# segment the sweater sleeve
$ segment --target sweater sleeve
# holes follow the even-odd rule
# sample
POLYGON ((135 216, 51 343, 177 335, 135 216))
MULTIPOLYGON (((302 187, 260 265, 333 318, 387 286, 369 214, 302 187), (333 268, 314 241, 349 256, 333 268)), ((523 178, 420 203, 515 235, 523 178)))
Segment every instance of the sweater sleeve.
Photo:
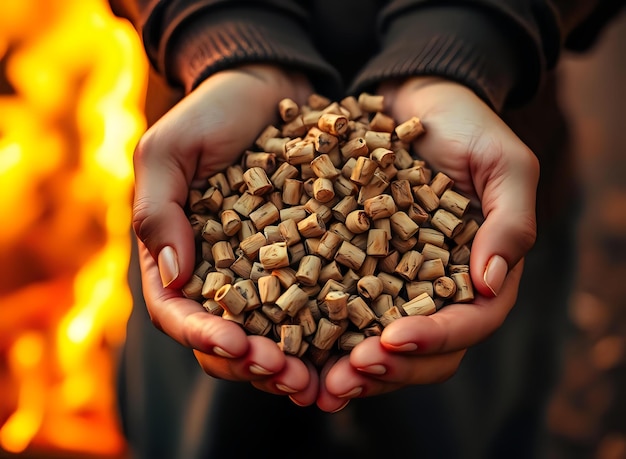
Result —
POLYGON ((272 0, 263 2, 228 0, 139 0, 133 3, 139 5, 131 19, 140 32, 149 59, 154 68, 172 85, 184 88, 186 92, 193 90, 199 83, 213 73, 247 63, 274 63, 286 68, 306 73, 315 88, 323 92, 337 93, 342 84, 340 76, 333 67, 326 62, 316 49, 307 33, 307 12, 290 1, 272 0))
POLYGON ((601 18, 605 22, 623 6, 624 0, 614 0, 602 2, 587 1, 487 0, 444 1, 440 0, 395 0, 384 9, 379 19, 380 52, 370 60, 351 86, 351 92, 370 90, 381 81, 419 75, 436 75, 460 82, 471 88, 498 112, 505 106, 515 106, 527 102, 535 94, 547 71, 554 67, 566 42, 570 42, 575 33, 578 40, 583 36, 588 40, 600 31, 601 18))

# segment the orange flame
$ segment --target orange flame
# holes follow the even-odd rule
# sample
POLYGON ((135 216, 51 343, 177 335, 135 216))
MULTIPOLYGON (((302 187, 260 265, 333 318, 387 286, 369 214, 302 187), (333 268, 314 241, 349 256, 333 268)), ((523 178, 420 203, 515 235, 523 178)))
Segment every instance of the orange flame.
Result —
POLYGON ((148 67, 136 33, 129 23, 113 16, 105 0, 22 0, 0 3, 0 216, 0 262, 3 267, 0 283, 0 451, 19 453, 28 449, 117 456, 126 448, 117 421, 114 390, 115 354, 124 339, 125 325, 132 305, 126 277, 130 248, 130 207, 132 188, 132 149, 146 126, 142 113, 148 67))

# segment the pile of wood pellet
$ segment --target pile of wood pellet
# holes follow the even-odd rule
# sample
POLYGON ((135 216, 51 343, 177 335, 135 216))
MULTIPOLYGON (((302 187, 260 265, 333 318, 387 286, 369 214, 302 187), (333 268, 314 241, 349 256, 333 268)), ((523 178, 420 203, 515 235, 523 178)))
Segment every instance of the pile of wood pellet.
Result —
POLYGON ((271 337, 285 353, 307 358, 319 366, 333 353, 346 353, 368 336, 379 335, 387 324, 404 316, 432 314, 448 303, 473 301, 474 293, 468 270, 471 243, 480 223, 468 215, 469 199, 455 191, 453 180, 441 172, 434 173, 424 161, 411 156, 410 143, 425 132, 418 117, 399 124, 383 112, 384 97, 366 93, 334 102, 318 94, 312 94, 304 107, 287 98, 278 105, 281 124, 267 126, 250 149, 242 153, 241 162, 209 177, 206 188, 190 190, 187 211, 196 237, 198 253, 195 273, 183 290, 184 295, 201 303, 208 312, 239 323, 249 334, 271 337))

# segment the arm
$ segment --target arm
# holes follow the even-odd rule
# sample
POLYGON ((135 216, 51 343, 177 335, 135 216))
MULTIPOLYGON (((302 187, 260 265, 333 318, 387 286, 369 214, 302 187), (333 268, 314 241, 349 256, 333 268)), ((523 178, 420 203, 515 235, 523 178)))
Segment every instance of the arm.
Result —
POLYGON ((172 83, 185 88, 186 96, 146 132, 136 149, 134 160, 136 182, 133 219, 133 226, 140 242, 143 289, 149 313, 155 326, 180 343, 192 349, 205 372, 217 378, 250 382, 261 390, 290 396, 300 404, 312 404, 317 392, 317 374, 298 359, 285 356, 271 340, 261 337, 248 337, 238 325, 207 313, 198 302, 184 298, 179 289, 189 278, 195 265, 192 229, 183 211, 190 185, 200 183, 214 173, 237 160, 241 153, 253 143, 260 131, 275 120, 277 102, 285 96, 302 103, 312 90, 311 82, 300 73, 313 68, 332 81, 335 75, 313 51, 296 16, 279 9, 247 8, 228 9, 222 5, 214 11, 206 6, 207 17, 199 15, 189 19, 181 30, 172 32, 163 61, 172 83), (230 40, 232 46, 210 48, 213 43, 230 40), (257 37, 254 46, 243 46, 251 36, 257 37), (278 69, 285 59, 289 62, 288 70, 278 69), (283 33, 288 33, 290 40, 283 42, 283 33), (250 64, 259 59, 266 64, 250 64))
MULTIPOLYGON (((172 84, 185 88, 188 95, 180 106, 151 129, 140 146, 136 160, 139 178, 143 173, 145 179, 138 180, 138 203, 156 195, 156 201, 137 208, 135 225, 148 253, 144 259, 144 276, 149 308, 157 326, 167 326, 166 332, 188 346, 205 351, 209 359, 200 358, 207 372, 221 377, 251 379, 246 367, 237 366, 242 362, 250 362, 250 355, 261 356, 262 352, 254 352, 257 340, 214 343, 220 333, 198 324, 198 309, 170 308, 170 304, 182 300, 170 289, 162 289, 156 262, 167 239, 176 247, 185 248, 181 234, 169 231, 175 223, 183 224, 180 213, 183 190, 191 180, 204 177, 219 164, 225 164, 242 150, 226 149, 212 136, 226 134, 217 122, 209 125, 214 128, 193 133, 200 141, 201 148, 178 163, 177 155, 181 154, 179 142, 189 145, 190 136, 178 129, 188 121, 195 121, 183 115, 204 110, 207 106, 201 99, 215 93, 216 78, 223 70, 259 60, 289 67, 307 74, 319 92, 336 95, 340 80, 314 49, 304 32, 306 14, 290 2, 276 1, 263 2, 269 9, 244 8, 230 9, 234 1, 159 2, 144 3, 142 8, 127 10, 142 33, 147 52, 153 64, 172 84), (195 170, 185 169, 174 188, 179 196, 159 196, 158 190, 163 189, 154 173, 161 166, 158 160, 153 168, 150 161, 159 157, 171 162, 173 169, 191 165, 200 157, 218 159, 221 163, 202 162, 210 168, 195 170), (236 366, 211 355, 215 347, 235 356, 236 366), (164 202, 179 213, 178 218, 169 220, 158 212, 164 202), (150 181, 154 183, 155 194, 149 192, 150 181), (171 241, 171 234, 180 234, 175 243, 171 241), (214 46, 216 42, 232 45, 225 47, 214 46), (166 317, 174 309, 177 317, 166 317)), ((469 105, 476 107, 500 138, 512 139, 489 107, 495 108, 514 98, 510 94, 530 94, 528 88, 515 86, 520 81, 533 83, 532 79, 519 79, 516 74, 516 59, 507 59, 510 43, 497 41, 500 26, 491 27, 491 20, 475 12, 476 25, 482 25, 481 33, 450 24, 435 36, 431 27, 409 27, 400 20, 404 18, 419 20, 418 25, 425 26, 432 22, 432 15, 410 15, 403 9, 416 2, 392 2, 382 21, 383 51, 364 71, 353 87, 362 89, 375 87, 384 80, 397 80, 416 75, 432 74, 463 83, 463 88, 454 87, 469 105), (478 72, 472 67, 451 74, 456 67, 449 65, 451 55, 444 51, 459 51, 446 46, 445 34, 455 37, 455 44, 467 44, 472 53, 460 55, 484 57, 481 61, 487 65, 478 72), (416 36, 411 35, 416 31, 424 31, 416 36), (474 91, 461 90, 467 86, 474 91), (433 60, 433 50, 438 58, 433 60), (504 57, 506 63, 497 60, 504 57)), ((388 385, 386 378, 378 379, 380 385, 370 390, 371 394, 407 384, 441 380, 453 373, 466 347, 482 339, 502 321, 513 303, 520 269, 512 267, 508 275, 502 273, 502 263, 497 263, 499 273, 491 281, 492 287, 501 285, 494 310, 482 327, 473 327, 449 348, 432 344, 446 336, 441 332, 430 340, 430 347, 422 345, 422 350, 434 354, 429 371, 415 372, 411 370, 411 362, 394 362, 397 368, 395 385, 388 385), (442 363, 437 355, 448 352, 449 358, 442 363)), ((406 86, 389 85, 385 91, 391 94, 389 100, 418 100, 417 95, 430 94, 429 100, 440 103, 441 88, 452 94, 449 86, 438 84, 423 85, 417 80, 413 86, 407 79, 406 86), (393 97, 402 93, 408 97, 393 97)), ((535 173, 532 156, 525 153, 529 152, 517 139, 509 153, 520 152, 526 160, 527 172, 519 180, 525 183, 526 199, 532 200, 532 184, 535 173)), ((189 254, 178 260, 178 269, 160 270, 170 287, 180 286, 190 271, 189 254)), ((526 242, 513 251, 505 265, 514 263, 533 241, 532 231, 525 236, 526 242)), ((238 92, 230 99, 231 109, 238 105, 249 106, 249 94, 238 92)), ((399 350, 402 343, 383 340, 382 354, 365 354, 389 357, 389 349, 399 350)), ((454 8, 432 8, 427 1, 418 3, 434 14, 451 14, 454 8)), ((398 117, 405 116, 415 108, 405 105, 392 106, 393 114, 398 117)), ((250 144, 260 124, 251 123, 246 137, 240 139, 250 144)), ((354 352, 353 368, 376 367, 370 362, 358 361, 359 352, 354 352)), ((477 263, 478 281, 486 295, 490 295, 483 277, 485 272, 477 263)), ((402 334, 402 329, 386 335, 416 341, 414 337, 402 334)), ((176 249, 173 256, 163 256, 163 265, 181 255, 176 249)), ((266 362, 278 372, 284 363, 266 362)), ((228 111, 212 121, 231 119, 228 111)), ((329 403, 322 402, 324 409, 333 410, 334 399, 329 403)), ((429 323, 416 330, 424 336, 423 329, 433 330, 429 323)), ((466 187, 473 188, 472 177, 467 174, 466 187)), ((483 182, 494 182, 494 176, 483 176, 483 182)), ((341 376, 342 362, 332 371, 341 376)), ((483 261, 489 259, 489 249, 483 251, 483 261)))
MULTIPOLYGON (((571 32, 557 28, 556 12, 545 5, 539 18, 524 14, 524 9, 509 17, 502 13, 503 4, 513 8, 513 2, 465 2, 461 8, 429 6, 432 2, 397 1, 388 9, 381 20, 382 52, 374 57, 352 86, 354 94, 367 89, 385 94, 391 114, 400 122, 412 116, 420 117, 427 132, 413 144, 414 150, 434 168, 454 178, 456 186, 480 203, 484 221, 474 241, 469 269, 479 294, 473 304, 447 306, 432 316, 402 318, 387 327, 380 338, 370 338, 355 348, 350 355, 326 370, 318 405, 328 411, 336 410, 352 398, 379 394, 412 384, 425 384, 445 380, 456 372, 466 349, 486 339, 498 329, 515 303, 525 255, 534 243, 536 232, 535 202, 539 171, 539 161, 497 114, 503 106, 523 103, 533 96, 545 72, 554 65, 561 49, 560 44, 571 32)), ((576 21, 569 19, 571 31, 581 30, 576 21)))
POLYGON ((221 70, 253 62, 263 62, 301 71, 313 82, 317 90, 323 92, 338 92, 341 78, 332 67, 327 64, 315 48, 305 31, 308 25, 308 13, 294 2, 282 0, 270 0, 259 3, 222 0, 174 0, 158 2, 154 0, 110 0, 113 11, 131 20, 141 35, 147 55, 152 65, 173 86, 182 87, 188 93, 207 77, 221 70))
POLYGON ((624 0, 569 1, 479 0, 468 2, 442 2, 423 0, 396 0, 389 3, 379 19, 382 50, 366 67, 352 85, 352 93, 369 88, 381 81, 419 75, 435 75, 456 81, 470 88, 498 113, 505 105, 521 105, 533 97, 546 72, 554 68, 564 49, 582 51, 591 45, 607 23, 626 5, 624 0))

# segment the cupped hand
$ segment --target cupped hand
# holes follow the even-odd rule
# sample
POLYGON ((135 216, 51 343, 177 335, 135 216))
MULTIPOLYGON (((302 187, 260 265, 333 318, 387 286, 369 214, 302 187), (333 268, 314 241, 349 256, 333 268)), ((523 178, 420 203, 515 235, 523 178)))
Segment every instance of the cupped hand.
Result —
POLYGON ((471 247, 470 272, 475 292, 475 300, 470 303, 448 305, 430 316, 406 317, 396 320, 385 328, 381 336, 367 339, 346 356, 324 369, 317 405, 325 411, 337 411, 353 398, 371 396, 395 390, 408 385, 437 383, 450 378, 457 370, 467 349, 485 340, 499 328, 514 305, 522 273, 524 256, 533 245, 536 237, 535 202, 539 171, 538 159, 497 114, 470 90, 460 84, 434 77, 420 77, 398 84, 388 84, 380 88, 392 116, 400 123, 416 115, 425 126, 425 133, 412 144, 416 154, 427 162, 434 171, 444 172, 454 180, 455 189, 469 197, 484 217, 471 247))
POLYGON ((181 344, 193 349, 199 362, 206 373, 219 378, 238 381, 251 381, 256 387, 269 392, 289 395, 298 403, 304 405, 313 403, 317 392, 317 375, 304 362, 292 357, 286 357, 273 341, 265 337, 248 336, 239 325, 206 312, 200 303, 182 296, 180 289, 190 277, 195 266, 195 243, 192 229, 184 210, 190 187, 205 184, 208 177, 235 162, 267 125, 276 121, 277 103, 287 96, 302 104, 312 89, 303 77, 291 75, 269 66, 253 65, 218 73, 210 77, 184 98, 151 127, 142 138, 135 152, 134 163, 136 184, 133 211, 133 227, 138 238, 143 289, 149 314, 155 326, 181 344))

